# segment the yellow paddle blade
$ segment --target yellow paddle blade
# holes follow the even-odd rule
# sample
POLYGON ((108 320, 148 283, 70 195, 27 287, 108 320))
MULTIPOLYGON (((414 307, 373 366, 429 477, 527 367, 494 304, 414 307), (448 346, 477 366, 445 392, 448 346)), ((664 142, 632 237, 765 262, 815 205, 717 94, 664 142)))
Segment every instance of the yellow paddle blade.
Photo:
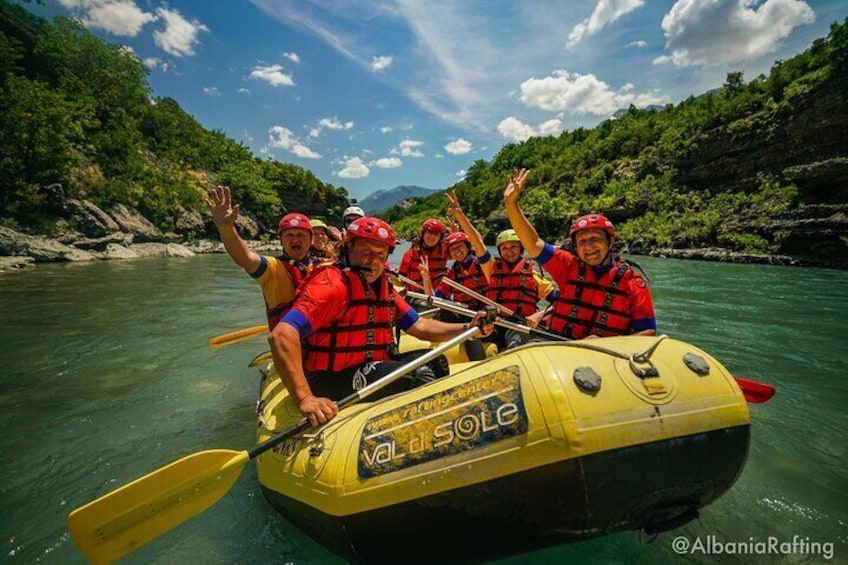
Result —
POLYGON ((75 543, 90 563, 112 563, 208 508, 224 495, 236 481, 249 458, 248 451, 210 450, 187 456, 117 489, 73 511, 68 518, 68 528, 75 543))
POLYGON ((272 355, 270 351, 268 351, 259 354, 249 363, 248 367, 255 367, 260 365, 264 365, 272 361, 272 355))
POLYGON ((268 330, 268 326, 263 324, 214 337, 208 341, 208 346, 215 348, 230 345, 244 340, 253 336, 264 332, 268 330))

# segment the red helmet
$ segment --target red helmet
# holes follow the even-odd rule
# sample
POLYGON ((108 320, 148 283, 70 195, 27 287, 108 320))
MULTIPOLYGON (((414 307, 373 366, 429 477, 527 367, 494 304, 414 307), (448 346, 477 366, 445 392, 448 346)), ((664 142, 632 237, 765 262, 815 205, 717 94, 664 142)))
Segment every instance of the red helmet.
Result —
POLYGON ((471 245, 468 236, 463 232, 458 231, 450 233, 445 239, 445 244, 448 248, 455 244, 460 243, 465 243, 471 245))
POLYGON ((297 213, 290 213, 281 218, 278 227, 278 233, 290 229, 302 229, 311 231, 311 227, 309 218, 303 214, 297 213))
POLYGON ((614 224, 607 218, 600 214, 587 214, 576 219, 569 232, 569 237, 573 240, 577 232, 588 229, 599 229, 605 231, 611 239, 616 237, 616 230, 614 224))
POLYGON ((362 238, 367 239, 388 245, 390 254, 394 250, 396 243, 395 235, 391 226, 384 221, 378 218, 366 216, 355 220, 347 226, 347 232, 345 242, 347 243, 357 238, 362 238))
POLYGON ((446 233, 446 229, 443 223, 437 219, 432 218, 427 220, 423 223, 423 231, 429 231, 437 234, 442 235, 446 233))

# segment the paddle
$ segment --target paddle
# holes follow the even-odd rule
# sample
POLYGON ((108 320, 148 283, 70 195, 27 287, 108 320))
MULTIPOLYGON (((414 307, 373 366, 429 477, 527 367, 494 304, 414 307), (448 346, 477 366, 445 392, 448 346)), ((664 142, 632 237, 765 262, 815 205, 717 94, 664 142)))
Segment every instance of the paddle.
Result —
MULTIPOLYGON (((445 299, 411 291, 406 291, 405 295, 415 298, 425 300, 428 305, 432 305, 462 315, 473 317, 476 312, 458 303, 445 299)), ((507 320, 496 318, 494 322, 495 325, 514 330, 540 338, 555 341, 571 341, 563 336, 507 320)))
MULTIPOLYGON (((276 446, 310 428, 309 420, 304 420, 247 451, 239 451, 219 449, 200 452, 184 457, 115 490, 71 512, 68 518, 68 528, 75 543, 88 561, 94 563, 112 563, 208 508, 228 492, 248 462, 276 446)), ((376 381, 337 402, 339 409, 352 405, 437 357, 451 348, 472 338, 478 332, 478 327, 472 327, 376 381)))
MULTIPOLYGON (((771 399, 777 391, 772 386, 752 380, 733 376, 748 403, 764 403, 771 399)), ((495 324, 503 327, 554 341, 572 341, 566 337, 505 320, 496 319, 495 324)), ((459 304, 447 300, 418 293, 407 291, 407 295, 417 298, 425 299, 431 304, 459 314, 473 317, 475 312, 459 304)))
POLYGON ((750 403, 763 403, 768 401, 774 396, 776 392, 775 388, 767 384, 744 378, 733 376, 746 399, 750 403))
POLYGON ((264 332, 268 330, 267 324, 260 325, 232 332, 211 338, 208 342, 208 345, 213 348, 231 345, 249 338, 253 336, 264 332))
POLYGON ((447 285, 469 296, 478 300, 483 303, 496 308, 508 316, 511 317, 515 315, 514 311, 472 290, 457 282, 452 280, 447 277, 443 277, 441 281, 447 285))

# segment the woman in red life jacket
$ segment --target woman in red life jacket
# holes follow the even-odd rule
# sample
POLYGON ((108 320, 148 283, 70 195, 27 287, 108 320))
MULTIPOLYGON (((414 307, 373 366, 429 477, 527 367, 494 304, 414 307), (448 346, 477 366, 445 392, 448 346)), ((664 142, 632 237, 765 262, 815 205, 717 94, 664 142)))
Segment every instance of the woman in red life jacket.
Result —
MULTIPOLYGON (((385 272, 386 261, 395 246, 395 234, 388 224, 378 218, 364 217, 349 224, 340 262, 316 270, 300 287, 292 307, 270 335, 269 342, 277 371, 300 410, 313 426, 324 423, 337 414, 335 402, 387 374, 403 364, 403 359, 393 359, 394 344, 391 329, 395 326, 424 341, 445 341, 463 332, 469 324, 451 324, 420 317, 393 289, 385 272)), ((375 393, 380 397, 405 390, 419 377, 433 378, 433 372, 425 375, 421 367, 407 379, 401 379, 375 393)), ((481 311, 471 323, 478 323, 486 314, 481 311)), ((485 333, 491 332, 492 326, 487 325, 485 333)))
MULTIPOLYGON (((533 263, 522 256, 523 250, 513 230, 505 230, 499 233, 496 240, 499 258, 494 260, 483 242, 482 236, 464 213, 456 194, 448 194, 448 203, 447 214, 454 218, 467 235, 476 254, 478 266, 485 276, 484 295, 491 300, 514 311, 519 321, 538 310, 536 306, 540 299, 552 300, 556 292, 552 284, 541 276, 533 267, 533 263)), ((501 350, 521 345, 527 341, 528 336, 522 333, 497 327, 488 340, 494 342, 501 350)))
POLYGON ((447 231, 443 223, 436 219, 432 218, 425 221, 422 226, 422 231, 419 237, 406 252, 403 256, 398 272, 419 284, 423 284, 423 279, 420 270, 421 258, 426 256, 428 263, 431 277, 435 280, 440 279, 447 271, 448 254, 443 243, 447 231))
POLYGON ((530 171, 523 169, 510 175, 504 197, 506 211, 511 223, 529 254, 542 264, 559 286, 559 295, 554 299, 546 322, 548 330, 572 339, 592 337, 637 334, 642 335, 656 335, 656 321, 650 292, 643 278, 611 252, 616 238, 615 226, 601 214, 587 214, 576 219, 569 233, 577 255, 554 247, 541 239, 520 208, 518 201, 530 171))
POLYGON ((250 250, 239 235, 234 225, 239 213, 239 205, 232 206, 230 188, 223 186, 217 186, 211 190, 212 201, 209 206, 214 223, 226 250, 234 262, 239 266, 261 286, 266 306, 266 313, 270 330, 274 328, 283 314, 288 310, 294 298, 296 288, 312 268, 308 255, 310 248, 312 236, 310 221, 305 215, 297 213, 286 214, 279 222, 278 233, 284 252, 278 257, 260 255, 250 250))

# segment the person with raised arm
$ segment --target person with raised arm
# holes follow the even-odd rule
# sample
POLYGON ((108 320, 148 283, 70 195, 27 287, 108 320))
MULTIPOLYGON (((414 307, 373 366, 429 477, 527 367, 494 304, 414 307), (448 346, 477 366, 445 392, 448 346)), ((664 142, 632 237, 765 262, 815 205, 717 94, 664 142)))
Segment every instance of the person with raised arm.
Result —
POLYGON ((211 190, 211 200, 209 206, 214 224, 231 259, 260 285, 265 303, 269 329, 273 330, 280 318, 291 306, 297 287, 311 269, 309 254, 312 237, 312 230, 309 219, 305 215, 298 213, 288 213, 280 219, 277 232, 284 252, 278 257, 260 255, 250 250, 235 228, 235 223, 239 213, 239 205, 232 205, 230 188, 226 186, 217 186, 211 190))
MULTIPOLYGON (((513 230, 503 230, 498 236, 496 241, 499 257, 494 259, 485 246, 482 237, 463 211, 455 194, 450 194, 447 213, 454 218, 468 237, 469 243, 476 255, 478 265, 485 277, 486 283, 482 294, 496 303, 513 311, 517 319, 523 321, 538 311, 537 304, 541 299, 551 300, 557 293, 552 283, 541 276, 534 268, 532 262, 523 257, 523 250, 513 230)), ((529 339, 527 334, 498 327, 490 338, 501 349, 507 349, 523 344, 529 339)))
POLYGON ((559 287, 559 293, 552 301, 552 307, 546 317, 547 330, 572 339, 621 335, 656 335, 656 321, 651 294, 643 278, 612 251, 617 233, 614 224, 602 214, 587 214, 576 218, 568 234, 577 254, 556 248, 542 240, 521 209, 519 199, 529 176, 528 169, 520 169, 508 175, 504 201, 507 215, 519 239, 531 257, 543 265, 559 287))

